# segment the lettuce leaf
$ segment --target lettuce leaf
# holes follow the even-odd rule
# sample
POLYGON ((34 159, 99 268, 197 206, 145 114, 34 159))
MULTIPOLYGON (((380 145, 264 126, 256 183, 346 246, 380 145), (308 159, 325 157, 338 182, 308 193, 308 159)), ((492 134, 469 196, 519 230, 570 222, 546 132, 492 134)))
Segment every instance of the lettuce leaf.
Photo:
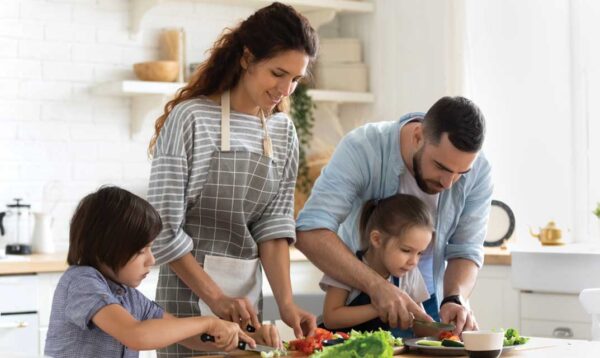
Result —
POLYGON ((325 349, 310 356, 313 358, 357 358, 361 357, 368 358, 391 358, 393 355, 393 343, 397 340, 387 331, 380 330, 375 332, 360 332, 352 331, 348 340, 341 344, 325 348, 325 349))

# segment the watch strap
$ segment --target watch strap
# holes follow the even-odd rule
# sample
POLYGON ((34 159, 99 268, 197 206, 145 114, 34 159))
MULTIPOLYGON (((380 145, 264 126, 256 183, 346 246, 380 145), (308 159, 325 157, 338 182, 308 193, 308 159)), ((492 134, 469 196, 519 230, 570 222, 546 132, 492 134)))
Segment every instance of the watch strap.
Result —
POLYGON ((440 306, 440 307, 444 305, 445 303, 449 303, 449 302, 457 304, 463 306, 460 295, 451 295, 446 297, 441 301, 440 306))

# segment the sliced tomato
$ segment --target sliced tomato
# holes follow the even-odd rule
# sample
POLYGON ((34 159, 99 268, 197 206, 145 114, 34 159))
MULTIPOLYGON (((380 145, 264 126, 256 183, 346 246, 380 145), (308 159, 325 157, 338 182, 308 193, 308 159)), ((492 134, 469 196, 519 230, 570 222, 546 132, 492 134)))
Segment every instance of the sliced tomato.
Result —
POLYGON ((335 334, 340 336, 342 338, 348 340, 350 336, 347 333, 343 332, 335 332, 335 334))
POLYGON ((333 339, 333 333, 325 329, 317 328, 314 336, 310 337, 306 337, 302 339, 297 339, 289 342, 289 346, 291 350, 295 350, 300 351, 306 354, 312 354, 317 350, 321 350, 323 347, 323 340, 333 339))
POLYGON ((443 331, 439 333, 438 338, 439 340, 450 339, 453 335, 451 331, 443 331))
POLYGON ((314 338, 321 341, 323 340, 332 339, 333 337, 333 333, 325 329, 321 328, 317 328, 315 332, 314 338))

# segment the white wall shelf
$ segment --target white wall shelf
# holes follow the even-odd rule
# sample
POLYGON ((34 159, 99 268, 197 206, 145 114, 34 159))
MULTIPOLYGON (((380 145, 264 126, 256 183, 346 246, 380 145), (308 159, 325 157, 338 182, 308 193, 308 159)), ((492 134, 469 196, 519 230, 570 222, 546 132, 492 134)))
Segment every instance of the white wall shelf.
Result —
MULTIPOLYGON (((108 96, 123 96, 132 98, 131 129, 132 136, 138 133, 141 129, 145 118, 152 110, 163 106, 166 100, 173 96, 178 89, 185 85, 185 83, 169 82, 158 82, 146 81, 126 80, 124 81, 117 81, 100 84, 92 89, 93 94, 108 96)), ((338 91, 318 89, 311 89, 307 92, 312 98, 314 102, 321 102, 330 105, 335 105, 349 103, 368 104, 374 102, 374 94, 366 92, 354 92, 338 91)))
MULTIPOLYGON (((374 11, 374 5, 371 1, 367 0, 360 1, 356 0, 286 0, 285 3, 293 6, 307 17, 315 29, 332 20, 337 13, 369 13, 374 11)), ((144 16, 149 10, 162 3, 177 1, 178 0, 130 0, 130 21, 131 31, 134 35, 139 33, 144 16)), ((223 0, 219 2, 225 4, 258 8, 271 4, 274 0, 223 0)), ((215 2, 215 0, 194 0, 200 2, 215 2)))

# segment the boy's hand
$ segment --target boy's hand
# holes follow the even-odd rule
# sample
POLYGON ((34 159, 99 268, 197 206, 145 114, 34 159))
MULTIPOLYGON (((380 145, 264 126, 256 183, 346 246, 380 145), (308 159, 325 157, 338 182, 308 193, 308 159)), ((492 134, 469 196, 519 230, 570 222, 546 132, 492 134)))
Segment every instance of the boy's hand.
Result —
POLYGON ((255 347, 255 341, 240 328, 238 324, 213 317, 206 317, 211 320, 208 326, 207 334, 215 337, 214 346, 223 351, 230 351, 236 349, 240 340, 244 341, 252 347, 255 347))

